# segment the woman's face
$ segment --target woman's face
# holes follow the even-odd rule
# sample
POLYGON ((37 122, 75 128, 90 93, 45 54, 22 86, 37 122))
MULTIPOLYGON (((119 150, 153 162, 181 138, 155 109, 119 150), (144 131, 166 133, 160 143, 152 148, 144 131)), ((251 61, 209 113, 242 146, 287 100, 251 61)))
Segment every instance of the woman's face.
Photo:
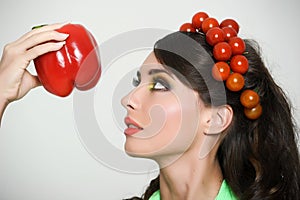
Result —
POLYGON ((190 147, 201 128, 199 114, 201 110, 205 109, 203 103, 199 98, 197 93, 182 83, 174 74, 169 71, 161 64, 157 60, 153 52, 147 58, 137 73, 137 77, 133 81, 136 88, 132 90, 129 94, 122 99, 122 104, 127 110, 127 115, 125 119, 128 128, 124 130, 126 137, 125 150, 129 155, 142 157, 157 158, 165 156, 169 156, 180 155, 190 147))

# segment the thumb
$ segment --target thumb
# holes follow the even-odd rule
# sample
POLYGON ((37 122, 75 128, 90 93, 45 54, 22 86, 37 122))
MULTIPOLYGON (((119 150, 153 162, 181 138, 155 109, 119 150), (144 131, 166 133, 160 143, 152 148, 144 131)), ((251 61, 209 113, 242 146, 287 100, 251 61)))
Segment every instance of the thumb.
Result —
POLYGON ((21 98, 25 95, 32 89, 36 87, 41 86, 41 82, 40 82, 38 77, 31 74, 26 70, 25 70, 20 87, 19 93, 17 99, 21 98))
POLYGON ((32 77, 32 88, 34 88, 42 85, 38 77, 38 76, 31 75, 32 77))
POLYGON ((38 76, 33 75, 31 74, 26 70, 24 74, 22 82, 23 82, 24 88, 25 90, 29 90, 42 85, 38 77, 38 76))

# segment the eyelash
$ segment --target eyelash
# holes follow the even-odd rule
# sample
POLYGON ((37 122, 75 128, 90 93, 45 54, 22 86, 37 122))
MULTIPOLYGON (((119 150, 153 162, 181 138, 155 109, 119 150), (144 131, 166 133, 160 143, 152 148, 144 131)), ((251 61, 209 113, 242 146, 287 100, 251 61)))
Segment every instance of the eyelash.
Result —
POLYGON ((149 87, 150 91, 166 91, 170 90, 170 85, 162 78, 158 77, 154 77, 153 80, 153 82, 149 85, 152 87, 149 87), (159 84, 163 87, 161 88, 156 88, 154 87, 158 84, 159 84))
MULTIPOLYGON (((149 90, 152 91, 166 91, 170 90, 170 86, 163 78, 157 77, 153 77, 153 79, 149 86, 149 90), (162 85, 163 88, 156 88, 154 87, 158 84, 162 85)), ((140 84, 141 80, 139 80, 139 79, 135 77, 132 82, 133 86, 136 87, 140 84)))
POLYGON ((141 82, 138 78, 134 77, 132 81, 132 85, 135 87, 137 87, 140 83, 141 82))

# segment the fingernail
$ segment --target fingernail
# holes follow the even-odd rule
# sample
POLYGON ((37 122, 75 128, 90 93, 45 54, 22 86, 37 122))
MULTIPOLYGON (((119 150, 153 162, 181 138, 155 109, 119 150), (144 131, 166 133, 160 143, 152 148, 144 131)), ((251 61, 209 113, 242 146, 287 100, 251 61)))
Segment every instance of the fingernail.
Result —
POLYGON ((72 23, 68 21, 66 21, 64 22, 59 23, 59 26, 62 27, 66 25, 72 23))
POLYGON ((63 40, 64 39, 65 39, 69 37, 69 34, 63 33, 59 33, 63 40))
POLYGON ((66 42, 64 41, 59 42, 55 43, 55 45, 60 46, 62 46, 66 44, 66 42))
POLYGON ((69 24, 72 22, 70 21, 66 21, 61 23, 64 25, 69 24))

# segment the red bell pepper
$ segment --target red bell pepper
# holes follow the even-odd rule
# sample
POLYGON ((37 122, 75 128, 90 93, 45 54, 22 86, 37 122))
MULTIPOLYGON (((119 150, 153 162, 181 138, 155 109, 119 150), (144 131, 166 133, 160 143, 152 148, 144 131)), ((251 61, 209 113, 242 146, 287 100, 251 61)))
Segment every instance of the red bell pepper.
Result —
POLYGON ((40 56, 34 60, 34 63, 37 74, 40 81, 46 90, 55 95, 62 97, 68 96, 72 91, 74 87, 78 88, 80 90, 86 90, 90 89, 96 85, 101 75, 101 66, 98 46, 94 37, 86 28, 79 24, 67 24, 56 31, 69 34, 69 36, 66 40, 66 44, 59 50, 54 52, 50 52, 40 56))

